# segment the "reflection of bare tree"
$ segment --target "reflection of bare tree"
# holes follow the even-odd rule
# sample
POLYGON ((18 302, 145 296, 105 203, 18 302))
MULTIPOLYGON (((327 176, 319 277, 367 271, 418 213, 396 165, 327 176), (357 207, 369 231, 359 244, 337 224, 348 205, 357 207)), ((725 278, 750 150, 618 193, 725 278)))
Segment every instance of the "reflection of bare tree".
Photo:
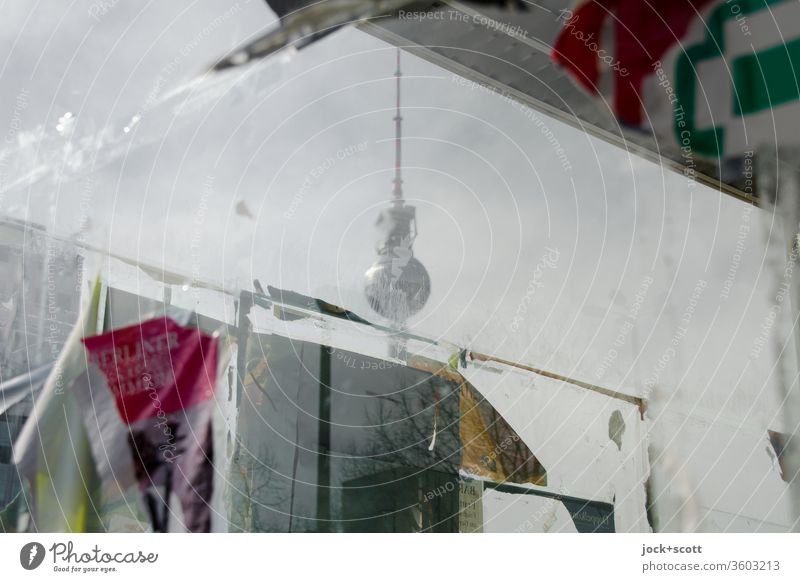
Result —
POLYGON ((273 508, 285 506, 288 500, 288 494, 274 470, 275 463, 265 446, 260 446, 256 455, 244 450, 241 444, 237 444, 237 451, 231 464, 229 494, 229 518, 232 531, 260 532, 280 530, 276 526, 276 515, 273 508))
POLYGON ((499 482, 530 483, 542 486, 547 484, 546 470, 527 445, 493 406, 473 387, 455 372, 439 367, 431 370, 431 379, 420 389, 411 391, 399 389, 392 396, 375 396, 381 402, 372 421, 375 439, 368 444, 365 454, 380 455, 390 462, 415 466, 423 466, 456 473, 460 469, 478 476, 490 478, 499 482), (434 445, 425 462, 420 457, 421 444, 434 445))
MULTIPOLYGON (((404 526, 415 520, 414 531, 457 531, 458 523, 459 470, 500 482, 532 483, 546 486, 546 471, 528 447, 497 411, 457 373, 441 367, 425 369, 431 376, 422 382, 418 373, 408 378, 402 373, 395 376, 393 389, 381 394, 374 394, 375 402, 367 414, 367 423, 373 427, 359 449, 359 457, 345 464, 346 483, 371 486, 374 490, 362 492, 362 496, 394 494, 407 504, 401 507, 395 503, 395 508, 410 515, 404 526), (413 496, 393 488, 391 483, 393 479, 403 482, 405 487, 414 489, 413 496)), ((374 506, 378 508, 388 505, 378 499, 374 506)), ((357 497, 351 493, 351 501, 357 497)))
POLYGON ((347 531, 457 531, 457 476, 461 453, 458 438, 458 393, 456 388, 436 376, 425 377, 414 370, 395 369, 391 372, 393 383, 382 383, 385 393, 373 394, 365 415, 364 424, 372 427, 362 431, 369 436, 359 443, 358 454, 344 464, 342 472, 344 483, 342 517, 361 520, 342 524, 347 531), (427 496, 427 492, 440 490, 448 495, 427 496))
POLYGON ((278 512, 288 503, 289 495, 286 479, 276 472, 279 465, 275 456, 270 450, 270 443, 264 440, 262 427, 258 425, 275 410, 275 404, 269 392, 271 381, 269 366, 270 343, 267 338, 258 334, 252 334, 248 343, 248 354, 243 386, 243 397, 240 403, 237 442, 230 470, 229 501, 229 517, 231 530, 252 532, 271 531, 287 531, 278 524, 289 518, 278 512))
POLYGON ((334 357, 324 358, 322 345, 273 336, 251 341, 237 428, 242 448, 258 451, 256 459, 240 452, 232 471, 242 493, 230 515, 237 528, 249 531, 322 528, 320 520, 339 519, 338 528, 347 531, 458 531, 459 470, 463 470, 494 480, 543 483, 544 470, 527 447, 488 403, 473 394, 461 375, 447 366, 413 356, 407 367, 337 349, 334 357), (281 474, 264 471, 264 463, 280 469, 281 474), (302 481, 296 479, 299 452, 302 481), (275 463, 267 462, 267 451, 276 456, 275 463))
POLYGON ((395 465, 434 469, 447 472, 457 472, 460 462, 460 444, 458 438, 458 393, 437 378, 433 377, 423 385, 410 389, 399 380, 392 395, 374 395, 378 403, 374 411, 368 411, 366 419, 370 429, 370 438, 363 445, 360 451, 362 455, 395 465))

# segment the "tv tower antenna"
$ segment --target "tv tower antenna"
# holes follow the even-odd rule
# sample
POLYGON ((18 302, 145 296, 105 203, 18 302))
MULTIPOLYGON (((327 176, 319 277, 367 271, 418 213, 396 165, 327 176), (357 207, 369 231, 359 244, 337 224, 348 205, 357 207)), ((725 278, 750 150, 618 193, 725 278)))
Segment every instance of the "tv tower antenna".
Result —
POLYGON ((398 47, 396 59, 396 70, 395 74, 396 80, 396 113, 394 118, 395 124, 395 176, 393 182, 393 204, 403 205, 402 177, 401 173, 402 169, 402 124, 403 118, 401 112, 401 78, 402 76, 400 60, 401 56, 400 50, 398 47))

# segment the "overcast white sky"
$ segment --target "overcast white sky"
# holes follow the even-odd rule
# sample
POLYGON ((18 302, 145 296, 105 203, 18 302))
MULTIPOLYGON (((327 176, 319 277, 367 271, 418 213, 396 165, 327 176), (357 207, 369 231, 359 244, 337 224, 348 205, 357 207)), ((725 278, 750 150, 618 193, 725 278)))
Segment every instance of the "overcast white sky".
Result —
MULTIPOLYGON (((100 1, 38 2, 3 1, 0 28, 0 126, 4 156, 0 176, 5 187, 30 170, 46 177, 8 189, 0 199, 0 213, 42 222, 64 235, 78 232, 85 225, 84 238, 120 253, 224 283, 233 289, 253 280, 320 296, 371 316, 361 293, 361 276, 374 259, 374 219, 391 192, 394 49, 360 31, 344 30, 292 56, 281 56, 218 81, 208 80, 170 100, 165 97, 248 36, 274 25, 274 17, 261 1, 175 0, 168 3, 105 2, 108 12, 99 14, 100 1), (72 142, 56 133, 57 120, 69 111, 76 116, 72 142), (142 120, 128 135, 122 130, 137 112, 142 120), (174 109, 188 93, 196 97, 181 113, 174 109), (99 151, 78 142, 103 136, 99 151), (235 211, 243 201, 253 218, 235 211)), ((764 266, 769 219, 733 200, 544 116, 538 124, 525 111, 486 91, 464 87, 448 72, 409 55, 403 55, 405 196, 417 206, 420 233, 414 249, 431 274, 433 290, 427 307, 410 325, 416 331, 548 368, 595 383, 631 389, 649 377, 670 394, 680 385, 707 409, 741 417, 757 399, 772 398, 770 355, 748 358, 770 309, 773 281, 764 266), (697 306, 664 370, 657 369, 694 294, 697 306), (750 226, 728 298, 722 297, 742 223, 750 226), (645 289, 634 331, 625 328, 623 319, 645 289), (543 129, 551 129, 570 161, 567 170, 543 129), (549 267, 540 262, 555 251, 558 260, 549 267), (602 368, 612 349, 618 352, 612 365, 602 368), (613 343, 624 328, 621 346, 613 343)))

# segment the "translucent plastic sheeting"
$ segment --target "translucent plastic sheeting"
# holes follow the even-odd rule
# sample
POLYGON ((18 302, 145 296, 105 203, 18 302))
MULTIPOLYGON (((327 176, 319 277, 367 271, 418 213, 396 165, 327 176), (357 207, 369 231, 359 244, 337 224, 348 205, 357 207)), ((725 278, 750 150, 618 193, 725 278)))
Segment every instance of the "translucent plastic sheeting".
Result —
MULTIPOLYGON (((724 454, 723 463, 758 475, 770 458, 761 438, 769 430, 786 433, 770 323, 775 303, 773 268, 785 269, 782 244, 769 246, 777 235, 770 216, 595 139, 419 59, 403 55, 404 192, 416 209, 419 231, 413 251, 431 275, 431 295, 425 308, 407 322, 408 331, 440 342, 435 359, 446 362, 448 346, 462 346, 656 402, 646 416, 654 445, 672 457, 662 489, 682 508, 688 500, 672 478, 687 474, 687 494, 721 515, 733 506, 719 496, 709 455, 724 454), (720 423, 741 428, 744 449, 726 448, 714 432, 720 423), (715 428, 697 433, 698 442, 679 446, 673 432, 700 422, 715 428)), ((120 3, 96 20, 79 11, 38 8, 37 37, 55 39, 34 55, 21 54, 10 45, 28 14, 9 9, 7 51, 32 77, 2 86, 11 119, 0 157, 1 213, 39 224, 63 238, 112 252, 128 266, 101 258, 90 267, 127 280, 128 290, 199 307, 209 315, 232 324, 235 298, 255 280, 312 296, 374 318, 363 294, 364 273, 375 260, 375 219, 390 197, 392 177, 395 49, 355 30, 342 30, 297 53, 284 53, 229 75, 193 80, 211 61, 274 20, 260 1, 225 6, 207 0, 147 8, 140 21, 134 7, 120 3), (228 300, 193 294, 203 284, 228 300), (170 23, 169 33, 145 24, 149 18, 170 23), (90 31, 91 44, 77 47, 90 31)), ((566 387, 545 402, 553 417, 572 423, 560 442, 578 442, 590 425, 598 458, 587 453, 564 473, 565 486, 636 508, 619 514, 618 531, 645 529, 642 499, 647 462, 619 459, 644 444, 631 407, 619 408, 626 430, 608 429, 614 407, 602 398, 590 407, 570 400, 566 387), (586 473, 572 473, 584 462, 586 473)), ((543 403, 512 406, 517 429, 522 434, 543 403)), ((384 350, 372 338, 346 335, 342 341, 367 354, 384 350)), ((785 524, 761 507, 742 518, 785 524)), ((324 332, 310 319, 296 323, 322 336, 324 332)), ((743 488, 724 491, 750 504, 743 488)), ((780 494, 781 483, 770 481, 769 494, 780 494)), ((489 399, 493 386, 474 382, 489 399)), ((747 482, 722 472, 719 479, 747 482)))
MULTIPOLYGON (((572 376, 630 387, 650 377, 685 310, 698 279, 708 282, 681 343, 682 361, 674 360, 656 379, 674 385, 688 372, 687 381, 729 385, 739 375, 735 365, 713 366, 721 358, 735 364, 751 342, 735 330, 758 328, 763 310, 762 236, 756 215, 750 215, 748 241, 731 291, 725 283, 746 207, 551 120, 407 55, 404 60, 405 191, 418 210, 420 233, 415 243, 416 254, 432 275, 432 295, 426 309, 410 323, 415 329, 519 361, 534 362, 572 376), (553 139, 569 153, 571 171, 558 164, 553 139), (703 359, 688 358, 702 342, 703 359)), ((5 147, 5 210, 128 257, 183 273, 190 280, 214 281, 235 292, 254 278, 369 313, 362 291, 363 273, 374 262, 373 223, 391 188, 394 53, 391 47, 357 31, 345 30, 292 56, 279 55, 236 74, 181 84, 205 66, 210 47, 181 59, 181 75, 167 76, 155 99, 132 103, 129 110, 96 120, 90 108, 63 121, 67 106, 44 127, 20 129, 16 145, 5 147)), ((752 385, 770 382, 767 359, 758 359, 746 372, 752 385)), ((116 15, 112 12, 97 27, 110 26, 116 15)))

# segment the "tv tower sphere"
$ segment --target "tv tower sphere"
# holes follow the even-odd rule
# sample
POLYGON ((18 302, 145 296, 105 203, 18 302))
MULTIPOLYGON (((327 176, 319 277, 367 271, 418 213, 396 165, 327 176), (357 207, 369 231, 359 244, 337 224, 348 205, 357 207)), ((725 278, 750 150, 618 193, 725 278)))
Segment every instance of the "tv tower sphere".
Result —
POLYGON ((412 256, 408 260, 398 259, 388 255, 383 255, 365 272, 365 294, 371 308, 381 316, 396 322, 403 322, 420 311, 426 303, 430 295, 431 284, 429 275, 421 262, 412 256))

